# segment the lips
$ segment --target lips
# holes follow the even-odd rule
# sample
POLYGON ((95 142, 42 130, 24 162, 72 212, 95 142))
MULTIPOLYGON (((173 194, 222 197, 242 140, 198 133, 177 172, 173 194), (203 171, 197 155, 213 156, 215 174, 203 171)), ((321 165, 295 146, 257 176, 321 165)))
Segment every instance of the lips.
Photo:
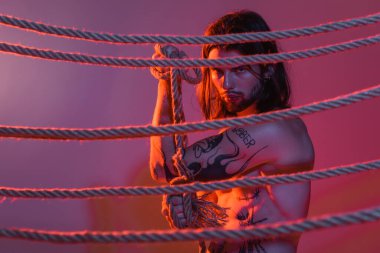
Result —
POLYGON ((232 93, 225 93, 223 96, 225 100, 225 101, 233 103, 239 101, 241 99, 241 95, 237 93, 233 92, 234 93, 230 92, 232 93))

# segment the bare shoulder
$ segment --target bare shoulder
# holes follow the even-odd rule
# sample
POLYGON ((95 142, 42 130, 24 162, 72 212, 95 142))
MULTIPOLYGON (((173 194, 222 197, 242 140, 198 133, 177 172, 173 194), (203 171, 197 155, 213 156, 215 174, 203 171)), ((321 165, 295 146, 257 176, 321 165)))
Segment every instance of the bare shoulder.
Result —
POLYGON ((272 162, 278 167, 289 168, 287 167, 296 168, 300 168, 297 170, 307 170, 312 168, 314 163, 314 149, 305 123, 299 118, 295 118, 291 119, 281 120, 262 124, 249 126, 245 129, 260 143, 266 143, 269 147, 274 158, 272 162))

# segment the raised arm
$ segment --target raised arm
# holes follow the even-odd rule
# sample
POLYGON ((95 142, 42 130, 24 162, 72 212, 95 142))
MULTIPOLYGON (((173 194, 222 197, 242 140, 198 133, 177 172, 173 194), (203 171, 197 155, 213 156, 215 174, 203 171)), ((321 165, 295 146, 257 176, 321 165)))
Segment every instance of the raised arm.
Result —
MULTIPOLYGON (((151 175, 154 180, 162 182, 169 181, 174 177, 175 171, 172 165, 171 159, 175 152, 174 139, 172 136, 152 136, 150 139, 150 169, 151 175)), ((165 80, 159 80, 157 94, 157 99, 152 122, 153 126, 169 124, 173 122, 171 114, 171 107, 168 101, 169 91, 169 82, 165 80)))

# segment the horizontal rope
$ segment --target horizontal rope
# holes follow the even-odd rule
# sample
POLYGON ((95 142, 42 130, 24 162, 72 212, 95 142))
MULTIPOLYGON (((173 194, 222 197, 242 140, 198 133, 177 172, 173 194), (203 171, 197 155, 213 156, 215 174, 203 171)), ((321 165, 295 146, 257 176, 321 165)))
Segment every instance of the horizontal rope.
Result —
POLYGON ((62 37, 98 42, 103 42, 117 44, 126 44, 131 43, 135 44, 148 43, 159 43, 163 44, 167 43, 176 44, 220 44, 275 40, 300 37, 341 30, 361 26, 378 23, 380 20, 380 12, 363 17, 350 19, 313 26, 299 28, 279 31, 249 33, 208 36, 186 36, 164 35, 127 35, 107 33, 99 33, 46 24, 40 22, 36 22, 6 15, 0 15, 0 24, 35 32, 62 37))
POLYGON ((142 232, 126 231, 99 232, 81 231, 70 232, 52 231, 25 229, 0 229, 0 237, 59 243, 107 243, 158 242, 188 241, 197 240, 213 240, 230 239, 235 240, 252 239, 282 236, 295 233, 300 233, 324 228, 339 227, 339 226, 373 222, 380 219, 380 205, 374 208, 339 214, 322 216, 308 219, 300 219, 295 221, 274 223, 274 224, 252 226, 239 229, 205 229, 189 230, 191 229, 165 231, 163 230, 154 230, 142 232))
POLYGON ((161 59, 139 58, 113 57, 105 57, 75 53, 67 53, 59 51, 45 50, 2 42, 0 42, 0 52, 7 53, 42 59, 70 62, 109 67, 145 68, 150 67, 172 67, 179 68, 200 67, 207 66, 212 67, 231 66, 231 67, 250 64, 255 64, 272 63, 297 60, 322 56, 334 53, 343 52, 349 50, 372 45, 380 42, 380 35, 377 35, 342 43, 335 44, 327 46, 297 51, 287 52, 272 54, 263 54, 225 58, 213 59, 161 59))
POLYGON ((28 127, 0 126, 0 137, 13 138, 38 139, 63 140, 107 140, 114 139, 137 138, 157 135, 167 135, 177 133, 181 133, 201 131, 248 125, 263 123, 306 115, 334 108, 345 106, 368 99, 380 96, 380 84, 366 89, 353 92, 349 94, 330 99, 292 108, 254 115, 199 122, 190 122, 186 123, 156 126, 149 125, 111 128, 77 129, 63 128, 44 128, 28 127))
POLYGON ((202 183, 198 182, 189 184, 160 186, 122 187, 99 187, 76 189, 42 189, 24 188, 0 187, 0 196, 4 197, 21 198, 33 198, 56 199, 85 199, 92 198, 138 196, 147 195, 179 194, 189 192, 224 190, 239 187, 252 187, 262 185, 284 184, 329 178, 339 176, 352 174, 367 171, 372 171, 380 169, 380 160, 376 160, 368 162, 336 167, 315 171, 310 171, 306 172, 283 175, 256 177, 252 178, 250 177, 202 183))

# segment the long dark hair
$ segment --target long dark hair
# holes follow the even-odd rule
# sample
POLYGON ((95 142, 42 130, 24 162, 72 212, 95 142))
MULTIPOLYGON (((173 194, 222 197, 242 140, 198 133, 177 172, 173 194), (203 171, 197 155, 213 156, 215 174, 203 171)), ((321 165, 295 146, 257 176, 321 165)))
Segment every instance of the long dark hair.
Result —
MULTIPOLYGON (((260 79, 262 83, 259 93, 259 97, 256 106, 259 113, 279 109, 290 107, 289 100, 291 93, 287 74, 282 62, 276 64, 260 64, 260 79), (272 68, 272 73, 270 78, 264 78, 263 74, 272 68)), ((213 23, 209 25, 205 32, 205 36, 240 33, 270 31, 269 27, 262 17, 258 14, 251 11, 244 10, 228 14, 220 18, 213 23)), ((203 69, 203 81, 198 85, 197 92, 198 99, 200 103, 202 111, 206 119, 214 119, 235 116, 233 113, 228 112, 223 104, 221 99, 210 79, 210 71, 207 67, 203 69)), ((235 50, 239 52, 243 55, 277 53, 278 51, 275 41, 268 41, 266 42, 257 42, 238 44, 226 44, 218 45, 212 44, 204 45, 202 49, 202 58, 208 58, 210 51, 215 48, 226 50, 235 50)))

